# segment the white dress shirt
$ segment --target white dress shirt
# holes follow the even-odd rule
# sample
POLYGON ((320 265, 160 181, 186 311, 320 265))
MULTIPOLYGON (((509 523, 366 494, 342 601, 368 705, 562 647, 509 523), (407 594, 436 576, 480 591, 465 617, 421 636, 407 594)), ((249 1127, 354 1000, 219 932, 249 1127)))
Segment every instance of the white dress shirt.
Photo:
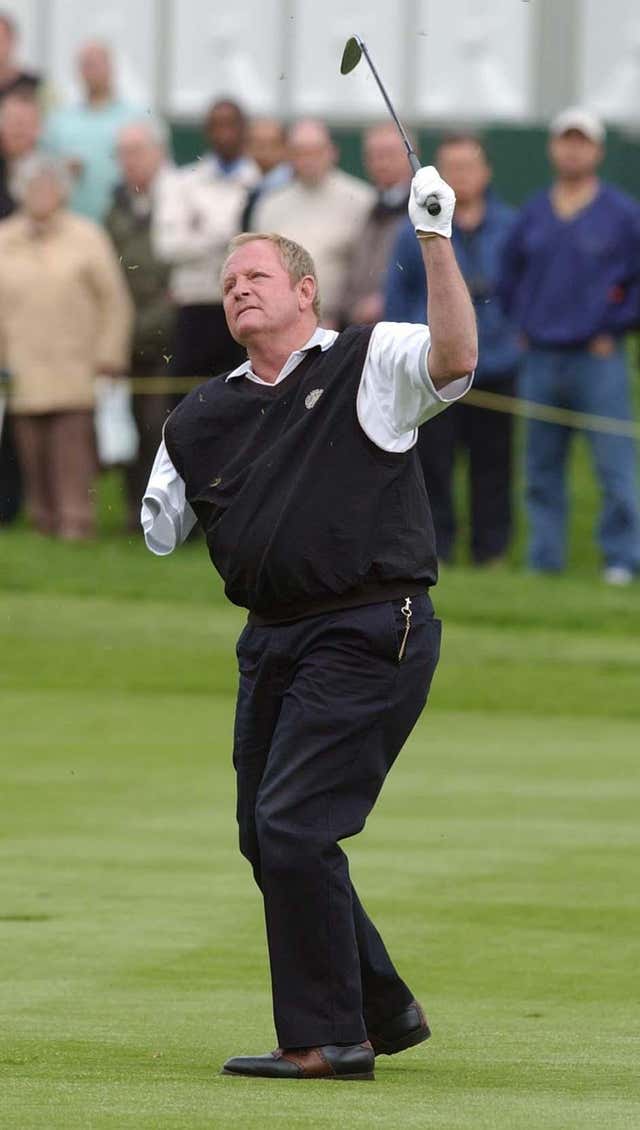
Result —
MULTIPOLYGON (((399 453, 408 451, 417 441, 418 427, 464 395, 471 386, 473 374, 450 383, 440 392, 433 386, 428 369, 430 334, 427 325, 381 322, 373 328, 357 394, 356 406, 359 423, 370 440, 385 451, 399 453)), ((185 497, 185 484, 173 465, 164 443, 160 443, 142 504, 141 519, 147 546, 156 555, 167 555, 184 541, 196 522, 196 517, 185 497)), ((265 382, 251 370, 251 363, 248 359, 226 377, 227 382, 244 376, 255 383, 274 385, 285 379, 301 362, 309 349, 319 345, 323 351, 330 349, 338 336, 337 332, 318 328, 304 346, 291 354, 274 382, 265 382)))
POLYGON ((246 189, 231 178, 223 179, 209 160, 186 166, 166 169, 155 186, 151 233, 154 252, 160 261, 171 265, 170 289, 177 305, 204 304, 219 304, 221 300, 220 275, 230 241, 240 228, 240 222, 246 198, 246 189))

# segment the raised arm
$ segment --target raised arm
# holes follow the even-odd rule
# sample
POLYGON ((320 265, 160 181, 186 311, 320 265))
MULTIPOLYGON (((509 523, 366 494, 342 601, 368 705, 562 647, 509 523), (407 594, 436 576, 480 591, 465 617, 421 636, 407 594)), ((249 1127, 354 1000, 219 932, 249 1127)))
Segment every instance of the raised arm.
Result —
POLYGON ((454 191, 442 180, 433 166, 420 169, 413 179, 409 208, 409 213, 418 237, 427 278, 428 297, 427 317, 431 338, 429 358, 429 373, 435 387, 439 388, 472 372, 477 364, 477 334, 475 314, 466 285, 458 267, 451 243, 452 219, 455 203, 454 191), (426 207, 427 198, 436 195, 442 209, 437 216, 431 216, 426 207))

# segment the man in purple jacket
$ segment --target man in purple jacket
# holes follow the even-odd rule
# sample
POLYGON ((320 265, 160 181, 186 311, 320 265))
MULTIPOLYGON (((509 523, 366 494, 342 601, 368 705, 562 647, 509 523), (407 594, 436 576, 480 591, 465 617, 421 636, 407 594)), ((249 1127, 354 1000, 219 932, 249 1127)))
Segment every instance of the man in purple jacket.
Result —
MULTIPOLYGON (((537 403, 624 420, 631 418, 630 392, 623 336, 640 321, 640 207, 634 199, 598 179, 597 171, 604 154, 605 131, 600 121, 586 109, 571 108, 558 115, 551 124, 549 156, 556 175, 551 189, 539 192, 524 207, 505 248, 499 291, 506 310, 520 328, 529 347, 520 382, 520 395, 537 403)), ((529 523, 528 564, 537 572, 558 572, 565 565, 567 504, 565 471, 571 433, 570 427, 531 419, 528 425, 526 461, 526 492, 529 523)), ((611 584, 628 584, 640 566, 640 522, 633 439, 604 432, 588 431, 594 465, 602 490, 602 507, 598 535, 604 563, 604 579, 611 584)))

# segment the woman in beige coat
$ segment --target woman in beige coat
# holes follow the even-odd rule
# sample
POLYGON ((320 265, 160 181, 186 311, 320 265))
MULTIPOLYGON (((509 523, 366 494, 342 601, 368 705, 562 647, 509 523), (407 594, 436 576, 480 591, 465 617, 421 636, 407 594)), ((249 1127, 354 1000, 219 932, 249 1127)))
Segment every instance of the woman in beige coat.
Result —
POLYGON ((13 415, 18 453, 26 485, 27 503, 31 518, 38 531, 71 540, 91 537, 95 524, 91 485, 96 466, 93 421, 95 375, 125 373, 132 321, 131 305, 116 256, 106 235, 92 222, 65 209, 70 186, 65 168, 47 156, 36 155, 23 164, 14 190, 21 204, 19 211, 0 225, 0 365, 9 375, 9 408, 13 415))

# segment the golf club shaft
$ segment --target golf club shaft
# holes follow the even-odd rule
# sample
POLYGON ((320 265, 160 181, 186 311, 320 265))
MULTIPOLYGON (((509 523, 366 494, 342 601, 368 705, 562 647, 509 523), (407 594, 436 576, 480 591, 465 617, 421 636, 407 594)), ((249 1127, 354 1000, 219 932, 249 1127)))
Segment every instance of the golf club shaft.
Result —
POLYGON ((370 68, 389 111, 401 135, 404 142, 409 160, 415 173, 420 167, 420 162, 415 153, 404 128, 401 123, 389 98, 385 88, 379 76, 365 43, 360 41, 362 51, 366 58, 370 68))
MULTIPOLYGON (((366 58, 375 80, 406 147, 408 159, 414 175, 418 172, 421 167, 420 161, 412 146, 404 128, 397 115, 364 42, 360 40, 360 47, 366 58)), ((427 198, 426 205, 430 215, 438 215, 441 210, 440 204, 436 195, 432 194, 427 198)))

